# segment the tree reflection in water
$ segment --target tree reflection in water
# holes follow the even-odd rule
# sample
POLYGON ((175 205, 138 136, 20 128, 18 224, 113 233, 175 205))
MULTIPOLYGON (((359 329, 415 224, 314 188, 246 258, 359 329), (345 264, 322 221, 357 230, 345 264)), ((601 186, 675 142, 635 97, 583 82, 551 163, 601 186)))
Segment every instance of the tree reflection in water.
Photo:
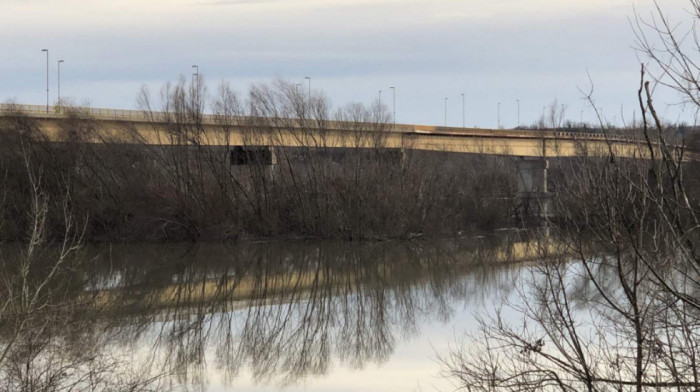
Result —
MULTIPOLYGON (((76 341, 101 341, 99 348, 104 355, 128 355, 168 376, 168 388, 183 385, 206 386, 208 372, 215 368, 231 381, 245 368, 257 381, 291 383, 312 375, 326 374, 333 364, 353 368, 362 368, 369 363, 382 363, 390 357, 398 340, 417 335, 421 319, 451 320, 454 307, 512 287, 512 278, 505 271, 517 271, 502 261, 511 260, 509 239, 495 238, 454 241, 357 243, 335 242, 278 242, 236 245, 131 245, 86 249, 91 266, 83 271, 83 288, 72 296, 90 305, 90 328, 79 332, 76 341)), ((65 331, 55 330, 56 336, 71 336, 70 323, 65 331)))

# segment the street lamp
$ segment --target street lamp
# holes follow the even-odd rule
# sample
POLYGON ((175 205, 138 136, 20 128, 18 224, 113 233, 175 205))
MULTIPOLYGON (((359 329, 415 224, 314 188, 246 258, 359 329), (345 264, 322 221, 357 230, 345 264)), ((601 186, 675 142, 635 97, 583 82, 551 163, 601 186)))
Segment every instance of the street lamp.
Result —
POLYGON ((542 108, 542 125, 544 129, 545 126, 545 111, 546 107, 544 105, 542 108))
POLYGON ((516 99, 517 105, 517 125, 519 128, 520 124, 520 100, 518 99, 516 99))
POLYGON ((194 89, 195 89, 195 98, 198 102, 199 100, 199 69, 198 65, 192 65, 192 69, 193 67, 195 69, 195 73, 192 75, 195 79, 192 84, 194 89))
POLYGON ((497 129, 501 129, 500 114, 500 108, 501 104, 502 103, 498 102, 497 107, 497 129))
POLYGON ((46 111, 48 114, 49 110, 49 49, 42 49, 41 51, 46 53, 46 111))
POLYGON ((57 76, 58 75, 57 79, 58 83, 58 103, 59 107, 61 106, 60 79, 61 81, 60 77, 61 63, 65 62, 63 61, 65 60, 58 60, 57 66, 58 70, 57 76))
POLYGON ((463 117, 462 128, 465 128, 465 94, 463 93, 461 93, 462 100, 463 112, 463 117))
POLYGON ((447 124, 447 103, 448 99, 446 96, 444 99, 444 125, 446 128, 447 124))
POLYGON ((564 125, 565 115, 565 104, 561 104, 560 107, 561 108, 559 114, 559 122, 558 126, 560 127, 564 125))
POLYGON ((381 113, 381 96, 382 90, 379 90, 378 94, 379 102, 379 110, 381 113))
POLYGON ((310 106, 311 100, 311 78, 310 76, 306 76, 304 79, 308 80, 308 102, 310 106))
POLYGON ((298 96, 299 92, 299 88, 301 85, 300 83, 296 83, 295 86, 295 92, 298 96))
POLYGON ((395 102, 396 104, 395 86, 394 88, 393 86, 389 88, 392 90, 392 97, 393 113, 392 118, 393 116, 393 124, 395 127, 396 121, 396 107, 395 102))

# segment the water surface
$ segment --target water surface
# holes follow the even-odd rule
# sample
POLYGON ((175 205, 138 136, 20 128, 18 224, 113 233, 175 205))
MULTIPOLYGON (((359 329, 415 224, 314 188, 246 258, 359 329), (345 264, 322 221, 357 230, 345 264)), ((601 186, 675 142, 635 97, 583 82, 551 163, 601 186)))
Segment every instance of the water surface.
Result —
POLYGON ((465 332, 474 329, 473 313, 481 308, 491 309, 512 291, 523 262, 531 257, 517 234, 477 238, 431 241, 360 243, 338 242, 272 242, 231 245, 129 245, 88 247, 81 255, 90 261, 80 275, 80 290, 71 291, 74 301, 88 305, 83 309, 84 321, 71 323, 73 331, 54 331, 57 336, 93 342, 98 354, 119 358, 114 363, 124 363, 124 376, 157 377, 159 388, 217 391, 227 390, 346 391, 384 390, 389 391, 453 389, 448 381, 440 378, 437 357, 465 332))

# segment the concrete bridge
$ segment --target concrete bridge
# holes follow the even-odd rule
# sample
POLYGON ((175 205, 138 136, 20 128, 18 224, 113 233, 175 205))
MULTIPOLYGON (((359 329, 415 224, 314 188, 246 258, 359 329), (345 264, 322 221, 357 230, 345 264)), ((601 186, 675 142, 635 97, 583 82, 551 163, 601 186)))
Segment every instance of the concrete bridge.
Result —
POLYGON ((616 157, 646 159, 650 154, 644 141, 629 137, 611 136, 605 134, 546 130, 503 130, 430 126, 425 125, 320 121, 313 119, 243 117, 110 109, 0 104, 0 119, 20 112, 36 120, 43 133, 52 141, 59 142, 71 139, 99 143, 107 140, 120 143, 136 143, 154 145, 201 145, 225 147, 231 155, 231 165, 248 163, 251 158, 257 162, 270 165, 276 164, 273 147, 346 148, 378 148, 401 150, 415 150, 494 155, 517 157, 519 195, 530 204, 533 200, 537 205, 530 206, 535 211, 540 211, 547 198, 547 177, 548 157, 609 156, 612 152, 616 157), (81 114, 97 121, 96 133, 92 135, 77 135, 69 133, 70 112, 81 114))
MULTIPOLYGON (((70 108, 74 111, 91 117, 98 121, 104 134, 120 140, 136 134, 142 143, 159 145, 180 144, 199 144, 229 146, 254 146, 348 148, 373 147, 372 143, 381 143, 381 148, 396 149, 407 149, 538 158, 607 155, 611 152, 620 157, 643 158, 648 154, 644 145, 640 145, 641 140, 591 133, 544 130, 499 130, 480 128, 465 128, 404 124, 357 123, 334 121, 321 121, 286 118, 266 119, 251 117, 228 117, 204 114, 195 119, 182 117, 172 113, 111 109, 87 108, 70 108), (189 139, 192 135, 174 135, 172 126, 175 122, 198 127, 197 140, 189 139)), ((58 107, 35 105, 22 105, 0 104, 0 117, 10 115, 18 110, 30 117, 39 120, 42 130, 53 140, 58 141, 62 139, 60 132, 67 117, 65 111, 58 107)))

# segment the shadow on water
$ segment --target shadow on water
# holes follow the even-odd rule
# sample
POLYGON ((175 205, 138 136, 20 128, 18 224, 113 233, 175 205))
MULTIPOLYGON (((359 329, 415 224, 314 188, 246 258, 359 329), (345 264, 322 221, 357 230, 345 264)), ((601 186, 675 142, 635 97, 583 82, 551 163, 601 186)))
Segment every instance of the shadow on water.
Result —
MULTIPOLYGON (((256 381, 286 384, 327 373, 333 364, 349 368, 362 368, 369 363, 384 363, 393 354, 397 342, 420 335, 420 324, 426 320, 451 321, 455 309, 507 294, 513 288, 513 278, 522 262, 532 258, 526 241, 511 235, 439 241, 360 243, 338 242, 275 242, 229 245, 214 244, 128 245, 86 248, 80 256, 86 261, 65 277, 69 281, 55 306, 45 311, 62 313, 62 317, 44 315, 21 330, 20 342, 41 328, 41 344, 75 348, 78 365, 67 377, 80 378, 95 358, 112 357, 112 366, 130 364, 125 373, 155 389, 182 385, 205 386, 212 368, 231 381, 245 369, 256 381), (89 352, 90 360, 79 359, 83 352, 89 352)), ((46 367, 47 351, 38 350, 33 356, 21 352, 5 361, 1 375, 6 385, 15 385, 33 375, 16 370, 16 361, 46 367)), ((14 330, 9 317, 3 317, 2 338, 7 345, 14 330)), ((6 250, 3 257, 12 257, 12 250, 6 250)))

